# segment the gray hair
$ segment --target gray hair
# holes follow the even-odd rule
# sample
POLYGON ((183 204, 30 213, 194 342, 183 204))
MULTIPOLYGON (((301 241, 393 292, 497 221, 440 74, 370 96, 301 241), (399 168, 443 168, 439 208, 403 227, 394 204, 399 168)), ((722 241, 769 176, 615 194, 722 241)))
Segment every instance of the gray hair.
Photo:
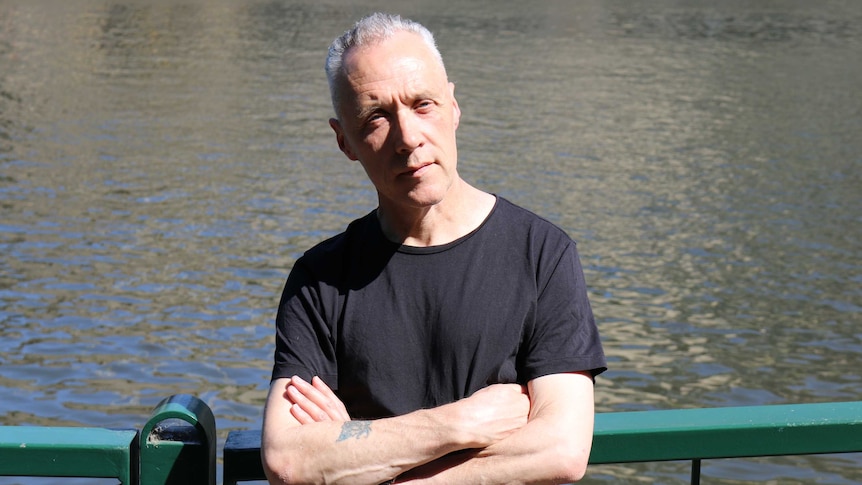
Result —
POLYGON ((419 35, 429 48, 440 65, 445 70, 442 58, 432 33, 424 26, 414 21, 395 15, 376 12, 365 17, 356 22, 353 27, 334 40, 330 46, 326 60, 325 69, 329 86, 332 104, 337 116, 340 101, 338 90, 338 82, 343 74, 343 59, 345 54, 349 49, 373 44, 385 40, 402 31, 411 32, 419 35))

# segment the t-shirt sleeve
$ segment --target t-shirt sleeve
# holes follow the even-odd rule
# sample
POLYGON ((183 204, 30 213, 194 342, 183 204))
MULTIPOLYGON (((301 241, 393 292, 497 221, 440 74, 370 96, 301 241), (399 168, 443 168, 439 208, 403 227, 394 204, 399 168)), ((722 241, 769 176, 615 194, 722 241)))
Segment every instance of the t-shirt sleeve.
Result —
POLYGON ((272 379, 296 376, 309 380, 314 376, 319 376, 333 389, 337 389, 337 372, 334 339, 325 314, 325 289, 319 281, 312 277, 301 257, 294 266, 286 282, 276 317, 275 351, 272 379))
POLYGON ((537 277, 538 293, 535 323, 527 332, 526 347, 523 359, 523 377, 526 381, 549 374, 579 371, 590 371, 594 377, 606 370, 606 362, 599 334, 588 298, 586 285, 575 242, 568 240, 556 259, 543 255, 539 260, 537 277))

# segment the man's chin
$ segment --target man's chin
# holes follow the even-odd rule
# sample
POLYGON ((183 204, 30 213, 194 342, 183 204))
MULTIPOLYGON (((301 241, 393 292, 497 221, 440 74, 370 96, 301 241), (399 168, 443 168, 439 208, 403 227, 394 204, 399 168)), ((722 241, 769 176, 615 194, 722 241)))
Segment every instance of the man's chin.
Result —
POLYGON ((444 201, 448 193, 448 191, 442 188, 436 187, 430 190, 416 190, 412 191, 408 194, 407 199, 412 206, 416 208, 428 208, 438 205, 444 201))

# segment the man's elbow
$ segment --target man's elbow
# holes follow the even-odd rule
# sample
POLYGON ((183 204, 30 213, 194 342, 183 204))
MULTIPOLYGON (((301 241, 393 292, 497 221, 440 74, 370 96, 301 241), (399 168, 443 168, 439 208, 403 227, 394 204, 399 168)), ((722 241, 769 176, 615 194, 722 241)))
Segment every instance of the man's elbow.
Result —
POLYGON ((285 484, 289 483, 289 475, 286 461, 277 453, 272 450, 268 450, 265 446, 261 448, 261 461, 264 473, 267 479, 270 484, 285 484))
POLYGON ((585 443, 573 440, 564 440, 556 446, 550 461, 553 465, 555 474, 561 483, 568 483, 580 481, 585 475, 590 453, 590 443, 585 443))
POLYGON ((581 461, 570 460, 565 468, 563 480, 566 483, 577 482, 584 478, 587 466, 587 460, 585 459, 581 461))
POLYGON ((269 483, 281 485, 309 483, 309 480, 303 480, 296 464, 296 460, 292 458, 289 454, 279 452, 271 447, 262 446, 261 451, 261 461, 265 475, 269 483))

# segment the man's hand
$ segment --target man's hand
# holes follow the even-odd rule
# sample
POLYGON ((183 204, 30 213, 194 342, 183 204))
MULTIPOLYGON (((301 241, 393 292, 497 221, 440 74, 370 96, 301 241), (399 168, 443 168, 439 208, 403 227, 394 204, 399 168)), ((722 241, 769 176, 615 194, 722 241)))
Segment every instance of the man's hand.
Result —
POLYGON ((454 403, 459 409, 461 420, 466 426, 463 431, 470 434, 467 439, 468 448, 483 448, 503 439, 527 423, 530 410, 530 401, 525 386, 514 384, 494 384, 478 391, 471 396, 454 403))
POLYGON ((332 421, 350 421, 351 419, 344 405, 331 389, 317 376, 313 377, 311 384, 297 376, 293 376, 286 387, 284 396, 291 404, 290 411, 300 424, 307 424, 315 422, 332 421))

